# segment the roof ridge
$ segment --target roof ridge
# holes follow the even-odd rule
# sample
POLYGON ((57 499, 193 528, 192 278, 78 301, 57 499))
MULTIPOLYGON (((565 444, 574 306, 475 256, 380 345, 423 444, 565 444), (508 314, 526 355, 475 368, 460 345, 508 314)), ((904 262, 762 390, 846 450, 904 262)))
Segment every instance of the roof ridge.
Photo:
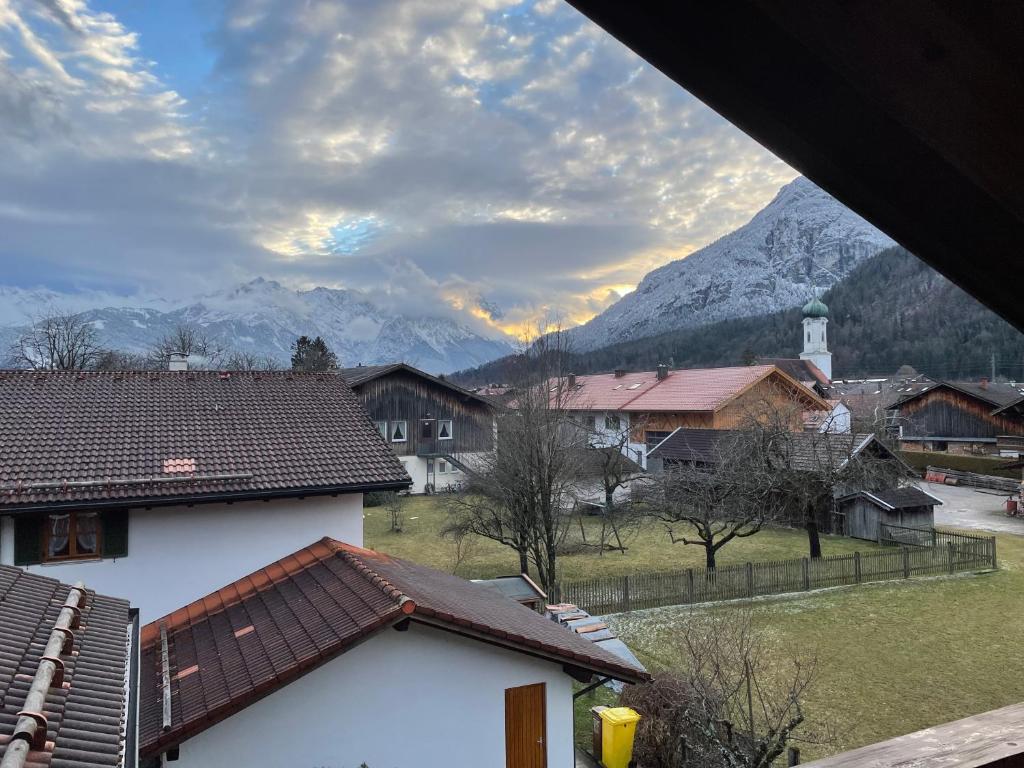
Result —
POLYGON ((416 604, 414 600, 374 570, 357 556, 357 552, 364 552, 376 554, 373 550, 353 546, 325 536, 321 542, 329 548, 334 554, 339 555, 355 570, 380 589, 386 595, 395 601, 403 613, 410 614, 416 610, 416 604))

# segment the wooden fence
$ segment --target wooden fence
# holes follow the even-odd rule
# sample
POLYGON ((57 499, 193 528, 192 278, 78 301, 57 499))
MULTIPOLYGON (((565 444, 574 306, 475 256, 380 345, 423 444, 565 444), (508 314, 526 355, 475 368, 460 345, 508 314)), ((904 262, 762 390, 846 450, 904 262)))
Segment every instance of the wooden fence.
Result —
POLYGON ((670 572, 657 572, 559 583, 552 592, 551 602, 568 602, 597 615, 675 605, 684 605, 804 591, 815 589, 921 576, 930 576, 997 567, 995 538, 936 531, 935 546, 893 544, 891 548, 877 552, 760 562, 720 566, 716 569, 694 568, 670 572))

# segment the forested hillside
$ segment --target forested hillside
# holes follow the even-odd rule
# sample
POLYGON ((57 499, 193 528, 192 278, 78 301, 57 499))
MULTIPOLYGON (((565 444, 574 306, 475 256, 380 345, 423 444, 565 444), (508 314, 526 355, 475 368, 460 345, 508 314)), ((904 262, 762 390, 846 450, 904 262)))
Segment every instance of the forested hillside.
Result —
MULTIPOLYGON (((1024 335, 905 250, 892 247, 868 259, 822 297, 830 309, 828 331, 835 378, 890 374, 906 363, 935 378, 973 377, 990 374, 991 356, 995 355, 998 375, 1024 379, 1024 335)), ((760 316, 730 320, 609 346, 574 355, 572 366, 578 374, 619 368, 648 370, 662 361, 679 368, 750 363, 758 357, 796 357, 801 349, 801 314, 798 308, 760 316)), ((469 385, 507 380, 514 358, 502 358, 479 368, 455 374, 452 378, 469 385)))

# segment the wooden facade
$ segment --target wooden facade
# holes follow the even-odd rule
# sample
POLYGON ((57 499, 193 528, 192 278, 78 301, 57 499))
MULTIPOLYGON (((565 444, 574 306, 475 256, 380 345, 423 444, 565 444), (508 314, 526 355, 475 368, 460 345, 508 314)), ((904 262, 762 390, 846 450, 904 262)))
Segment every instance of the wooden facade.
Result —
POLYGON ((380 375, 361 382, 354 380, 353 387, 362 400, 372 420, 382 428, 386 439, 398 456, 452 456, 491 451, 494 447, 494 412, 489 404, 472 394, 406 366, 396 366, 380 375), (396 440, 395 427, 404 423, 404 440, 396 440), (445 427, 444 422, 451 422, 451 435, 447 439, 441 434, 445 427))
POLYGON ((845 531, 834 530, 833 533, 845 533, 848 537, 874 541, 878 541, 880 533, 880 524, 884 524, 914 528, 932 528, 934 524, 934 508, 930 506, 919 506, 886 510, 863 496, 858 496, 839 502, 838 506, 840 515, 844 517, 845 531))
POLYGON ((994 453, 996 438, 1001 435, 1024 435, 1024 420, 1014 411, 995 413, 1000 406, 944 383, 895 405, 901 430, 901 440, 912 441, 926 440, 933 443, 944 440, 985 443, 991 443, 994 453))

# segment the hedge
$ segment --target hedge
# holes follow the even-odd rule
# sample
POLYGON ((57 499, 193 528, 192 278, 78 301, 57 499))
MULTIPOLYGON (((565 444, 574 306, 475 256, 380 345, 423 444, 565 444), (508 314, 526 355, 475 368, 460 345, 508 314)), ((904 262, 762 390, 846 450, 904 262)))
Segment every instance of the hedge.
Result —
POLYGON ((927 466, 932 466, 971 472, 1017 480, 1021 480, 1021 469, 1000 469, 1011 459, 952 454, 941 452, 913 451, 902 451, 901 456, 908 464, 923 473, 927 466))

